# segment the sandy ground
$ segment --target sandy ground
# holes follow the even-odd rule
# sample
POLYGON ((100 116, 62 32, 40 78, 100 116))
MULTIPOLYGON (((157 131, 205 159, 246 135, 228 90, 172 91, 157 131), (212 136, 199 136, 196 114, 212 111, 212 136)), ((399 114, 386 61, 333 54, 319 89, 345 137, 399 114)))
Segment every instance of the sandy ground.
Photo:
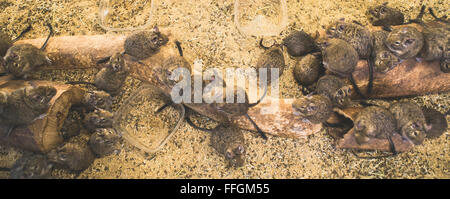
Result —
MULTIPOLYGON (((450 178, 450 161, 449 132, 436 139, 428 140, 411 151, 390 158, 367 160, 358 159, 347 150, 336 149, 332 138, 324 130, 305 139, 297 140, 271 136, 267 142, 251 132, 245 132, 247 145, 247 162, 242 168, 226 168, 223 157, 209 146, 210 134, 193 129, 185 123, 163 150, 153 155, 143 153, 122 141, 120 154, 97 159, 89 168, 78 175, 61 169, 54 170, 53 176, 57 178, 247 178, 450 178)), ((182 33, 180 39, 186 53, 203 60, 205 68, 214 67, 248 67, 255 64, 258 55, 263 51, 257 47, 259 38, 242 35, 234 26, 233 15, 233 0, 213 0, 189 1, 170 0, 154 2, 156 7, 151 23, 182 33)), ((37 38, 46 36, 47 30, 43 23, 48 22, 53 24, 57 35, 90 35, 107 33, 98 24, 98 1, 88 0, 71 1, 53 0, 26 1, 1 0, 0 5, 0 28, 13 37, 31 23, 34 28, 25 38, 37 38)), ((293 30, 302 29, 311 34, 336 19, 357 20, 364 24, 368 23, 364 15, 366 7, 383 1, 341 0, 288 0, 289 25, 280 35, 268 39, 279 41, 293 30)), ((390 1, 390 5, 401 9, 409 19, 417 14, 422 4, 433 7, 438 15, 449 14, 449 1, 443 0, 427 1, 398 0, 390 1)), ((38 72, 32 76, 38 79, 59 80, 92 80, 95 70, 75 70, 71 71, 60 71, 38 72)), ((142 13, 150 4, 127 2, 117 7, 120 16, 113 18, 112 25, 144 24, 146 16, 131 19, 130 11, 122 9, 125 4, 136 13, 142 13)), ((442 112, 449 111, 450 93, 407 98, 424 106, 432 107, 442 112)), ((289 70, 282 76, 280 84, 282 97, 297 97, 301 95, 301 87, 296 84, 292 75, 293 60, 288 60, 289 70)), ((10 167, 24 152, 17 149, 0 146, 0 167, 10 167)), ((173 119, 160 119, 167 115, 174 115, 173 110, 168 110, 153 121, 147 117, 149 130, 169 128, 170 125, 158 125, 158 123, 173 122, 173 119)), ((137 80, 129 79, 122 95, 114 100, 116 109, 141 83, 137 80)), ((8 178, 8 172, 0 172, 0 178, 8 178)), ((154 108, 156 103, 149 102, 153 106, 142 106, 147 110, 154 108)), ((374 103, 386 104, 386 101, 374 100, 374 103)), ((145 118, 144 111, 141 117, 145 118)))

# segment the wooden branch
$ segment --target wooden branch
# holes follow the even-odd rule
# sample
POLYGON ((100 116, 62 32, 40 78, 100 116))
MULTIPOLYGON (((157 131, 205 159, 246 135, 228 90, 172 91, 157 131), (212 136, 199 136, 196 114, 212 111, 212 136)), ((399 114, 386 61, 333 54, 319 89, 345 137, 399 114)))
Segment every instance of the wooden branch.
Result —
MULTIPOLYGON (((76 86, 67 85, 59 82, 41 81, 33 81, 33 85, 37 86, 48 85, 53 86, 57 89, 57 93, 50 102, 50 107, 45 116, 45 117, 37 119, 31 124, 25 127, 16 127, 7 138, 0 138, 0 144, 12 146, 37 152, 46 152, 62 143, 63 139, 59 131, 61 128, 72 104, 78 103, 81 101, 83 94, 83 90, 76 86)), ((0 79, 0 84, 2 87, 2 91, 11 92, 19 88, 22 88, 26 86, 30 86, 30 82, 22 80, 10 80, 9 77, 4 77, 0 79)))

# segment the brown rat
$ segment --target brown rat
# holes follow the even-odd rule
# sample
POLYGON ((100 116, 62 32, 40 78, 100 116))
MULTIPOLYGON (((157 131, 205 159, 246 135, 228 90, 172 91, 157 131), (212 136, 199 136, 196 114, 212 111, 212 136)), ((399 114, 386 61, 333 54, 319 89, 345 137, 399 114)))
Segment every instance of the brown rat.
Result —
POLYGON ((118 151, 118 147, 117 145, 119 141, 120 137, 115 131, 114 129, 110 128, 100 128, 95 130, 95 131, 91 136, 89 140, 89 145, 92 151, 99 157, 103 157, 111 154, 116 151, 118 151))
POLYGON ((413 27, 409 26, 405 26, 403 27, 395 28, 392 32, 391 31, 385 41, 386 47, 395 55, 401 59, 407 59, 411 58, 416 57, 421 50, 424 44, 424 40, 423 35, 420 31, 413 27))
POLYGON ((147 58, 159 51, 159 48, 164 45, 168 42, 168 37, 160 32, 158 28, 156 27, 150 31, 146 30, 136 32, 128 36, 125 41, 124 45, 124 49, 125 49, 124 53, 132 56, 140 60, 147 58))
POLYGON ((323 50, 322 48, 323 63, 324 67, 331 72, 342 77, 346 77, 350 76, 355 69, 359 58, 357 51, 347 42, 341 39, 330 39, 322 44, 323 50))
POLYGON ((310 95, 308 96, 304 96, 295 100, 292 106, 294 110, 294 115, 298 115, 305 119, 306 119, 315 124, 325 122, 330 116, 332 112, 332 103, 329 98, 323 95, 310 95))
POLYGON ((98 108, 98 109, 102 109, 110 111, 112 106, 112 97, 107 93, 103 91, 88 90, 90 91, 86 91, 80 104, 84 108, 88 111, 93 111, 98 108))
POLYGON ((56 148, 50 151, 47 155, 49 161, 57 164, 61 166, 69 169, 73 171, 81 171, 87 169, 93 162, 95 158, 94 154, 92 152, 86 142, 76 141, 71 140, 63 145, 56 148))
POLYGON ((370 138, 387 139, 391 140, 391 136, 393 136, 397 129, 396 125, 396 121, 392 113, 388 110, 384 108, 376 106, 370 106, 365 108, 359 112, 354 121, 354 129, 355 133, 354 134, 356 141, 360 144, 366 143, 370 138))
POLYGON ((246 148, 247 144, 246 144, 243 132, 244 131, 233 125, 227 126, 220 125, 220 126, 212 132, 210 140, 210 145, 219 153, 224 156, 228 166, 233 167, 239 167, 243 166, 245 162, 246 148))
POLYGON ((278 44, 274 44, 270 47, 266 47, 262 45, 263 38, 260 41, 260 47, 264 48, 265 50, 259 57, 257 62, 256 67, 257 70, 262 69, 266 69, 267 71, 267 82, 270 83, 273 77, 274 80, 279 78, 283 73, 285 69, 285 61, 284 56, 282 52, 281 46, 278 44), (271 69, 279 69, 278 76, 276 76, 272 77, 271 69))
POLYGON ((336 38, 341 39, 349 43, 356 51, 360 59, 367 59, 370 57, 372 49, 373 41, 371 33, 367 28, 359 24, 346 22, 342 19, 330 24, 326 29, 326 33, 329 38, 336 38))
POLYGON ((296 57, 303 56, 314 51, 317 51, 318 49, 314 40, 310 35, 305 32, 301 30, 299 31, 295 31, 290 34, 285 38, 283 40, 282 45, 284 45, 287 49, 288 54, 291 56, 296 57))
POLYGON ((392 104, 389 108, 389 110, 394 116, 397 122, 397 126, 401 134, 404 138, 417 145, 422 143, 426 135, 427 126, 426 122, 425 117, 421 109, 417 104, 410 102, 398 102, 392 104))
POLYGON ((44 51, 50 38, 53 34, 53 29, 51 25, 48 25, 49 29, 50 29, 50 33, 42 47, 39 49, 34 46, 30 44, 24 44, 14 45, 8 49, 4 57, 4 67, 6 72, 11 74, 17 78, 21 78, 27 75, 31 72, 40 67, 46 64, 50 64, 51 62, 44 51))
POLYGON ((294 77, 299 84, 303 86, 309 86, 316 82, 321 72, 321 59, 318 57, 312 54, 308 54, 295 63, 295 66, 293 70, 294 76, 294 77))
POLYGON ((108 62, 105 67, 100 70, 95 76, 94 81, 94 85, 98 88, 107 92, 113 95, 117 95, 122 87, 129 72, 129 68, 127 66, 122 53, 117 53, 110 57, 108 62))
POLYGON ((384 4, 369 7, 367 11, 366 10, 366 15, 370 23, 375 26, 381 26, 388 27, 394 25, 400 25, 404 23, 404 19, 405 19, 404 15, 399 9, 393 8, 387 5, 388 3, 389 2, 382 3, 384 4))
POLYGON ((112 127, 113 118, 114 114, 112 112, 105 110, 101 109, 97 109, 92 112, 87 114, 84 119, 83 122, 84 126, 89 132, 93 132, 98 128, 108 128, 112 127))
POLYGON ((349 85, 342 79, 333 75, 326 75, 322 77, 317 81, 317 83, 316 90, 318 94, 323 95, 329 98, 331 101, 334 107, 338 107, 343 108, 349 105, 350 101, 351 101, 350 97, 351 91, 350 85, 349 85))

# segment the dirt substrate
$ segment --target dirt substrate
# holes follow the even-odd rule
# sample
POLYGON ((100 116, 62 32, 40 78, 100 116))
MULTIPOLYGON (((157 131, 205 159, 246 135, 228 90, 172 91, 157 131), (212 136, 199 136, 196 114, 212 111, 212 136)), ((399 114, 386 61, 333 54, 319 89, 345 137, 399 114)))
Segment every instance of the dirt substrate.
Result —
MULTIPOLYGON (((119 154, 97 159, 89 168, 80 174, 78 178, 450 178, 450 161, 449 132, 436 139, 429 139, 409 152, 388 158, 368 160, 358 159, 347 150, 336 149, 333 140, 324 130, 305 139, 297 140, 270 136, 267 142, 255 134, 245 131, 245 137, 248 144, 246 164, 240 168, 227 168, 224 162, 224 158, 209 146, 210 134, 193 129, 185 123, 163 150, 153 155, 145 154, 125 142, 121 143, 122 148, 119 154)), ((168 27, 177 32, 182 32, 180 40, 187 54, 202 60, 205 68, 214 67, 249 67, 255 64, 258 56, 262 51, 258 46, 259 38, 242 35, 234 26, 233 15, 233 0, 215 0, 185 1, 155 1, 156 9, 151 22, 162 27, 168 27)), ((56 35, 81 35, 106 34, 97 22, 98 1, 89 0, 71 1, 54 0, 24 1, 6 0, 0 2, 0 28, 13 37, 32 23, 33 29, 25 38, 34 38, 45 37, 48 32, 43 22, 49 22, 54 25, 56 35)), ((364 24, 368 23, 364 15, 366 7, 383 1, 337 0, 288 0, 289 22, 288 26, 279 36, 271 38, 278 42, 293 30, 302 29, 311 34, 336 19, 357 20, 364 24)), ((402 10, 408 19, 413 17, 417 14, 422 3, 434 8, 438 15, 448 14, 449 4, 446 0, 427 1, 395 0, 388 4, 402 10)), ((55 71, 38 72, 32 76, 37 79, 54 80, 80 80, 91 81, 96 70, 55 71)), ((442 112, 448 112, 450 103, 450 93, 439 94, 407 98, 421 105, 434 108, 442 112)), ((301 87, 296 84, 292 75, 293 60, 288 59, 289 70, 285 72, 281 79, 280 86, 282 97, 301 97, 301 87)), ((0 146, 0 167, 9 167, 23 154, 21 150, 0 146)), ((115 99, 115 109, 141 84, 138 80, 128 79, 124 92, 115 99)), ((123 10, 123 16, 117 18, 115 24, 125 25, 139 23, 143 23, 143 19, 127 20, 130 16, 123 10)), ((71 178, 77 175, 57 168, 53 173, 54 178, 71 178)), ((146 118, 146 122, 153 124, 166 120, 146 118)), ((126 7, 140 11, 139 4, 130 4, 126 7)), ((8 172, 0 172, 0 178, 8 178, 8 172)), ((373 103, 386 104, 388 101, 372 100, 373 103)), ((430 19, 428 13, 425 18, 430 19)))

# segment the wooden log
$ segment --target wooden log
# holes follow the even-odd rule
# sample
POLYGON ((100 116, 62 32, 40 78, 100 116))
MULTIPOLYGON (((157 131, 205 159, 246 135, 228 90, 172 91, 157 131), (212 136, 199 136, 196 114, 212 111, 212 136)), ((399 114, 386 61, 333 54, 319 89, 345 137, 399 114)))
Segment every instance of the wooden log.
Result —
MULTIPOLYGON (((46 117, 36 119, 33 123, 27 126, 15 128, 8 137, 0 137, 0 144, 16 147, 32 151, 45 153, 62 143, 63 139, 60 130, 66 118, 71 105, 81 102, 83 94, 83 90, 78 87, 57 82, 45 81, 32 81, 32 84, 36 86, 49 85, 56 88, 57 92, 50 102, 50 106, 45 116, 46 117)), ((4 77, 0 79, 0 84, 2 91, 8 92, 12 92, 17 89, 30 86, 30 82, 22 80, 11 80, 10 77, 4 77)))

